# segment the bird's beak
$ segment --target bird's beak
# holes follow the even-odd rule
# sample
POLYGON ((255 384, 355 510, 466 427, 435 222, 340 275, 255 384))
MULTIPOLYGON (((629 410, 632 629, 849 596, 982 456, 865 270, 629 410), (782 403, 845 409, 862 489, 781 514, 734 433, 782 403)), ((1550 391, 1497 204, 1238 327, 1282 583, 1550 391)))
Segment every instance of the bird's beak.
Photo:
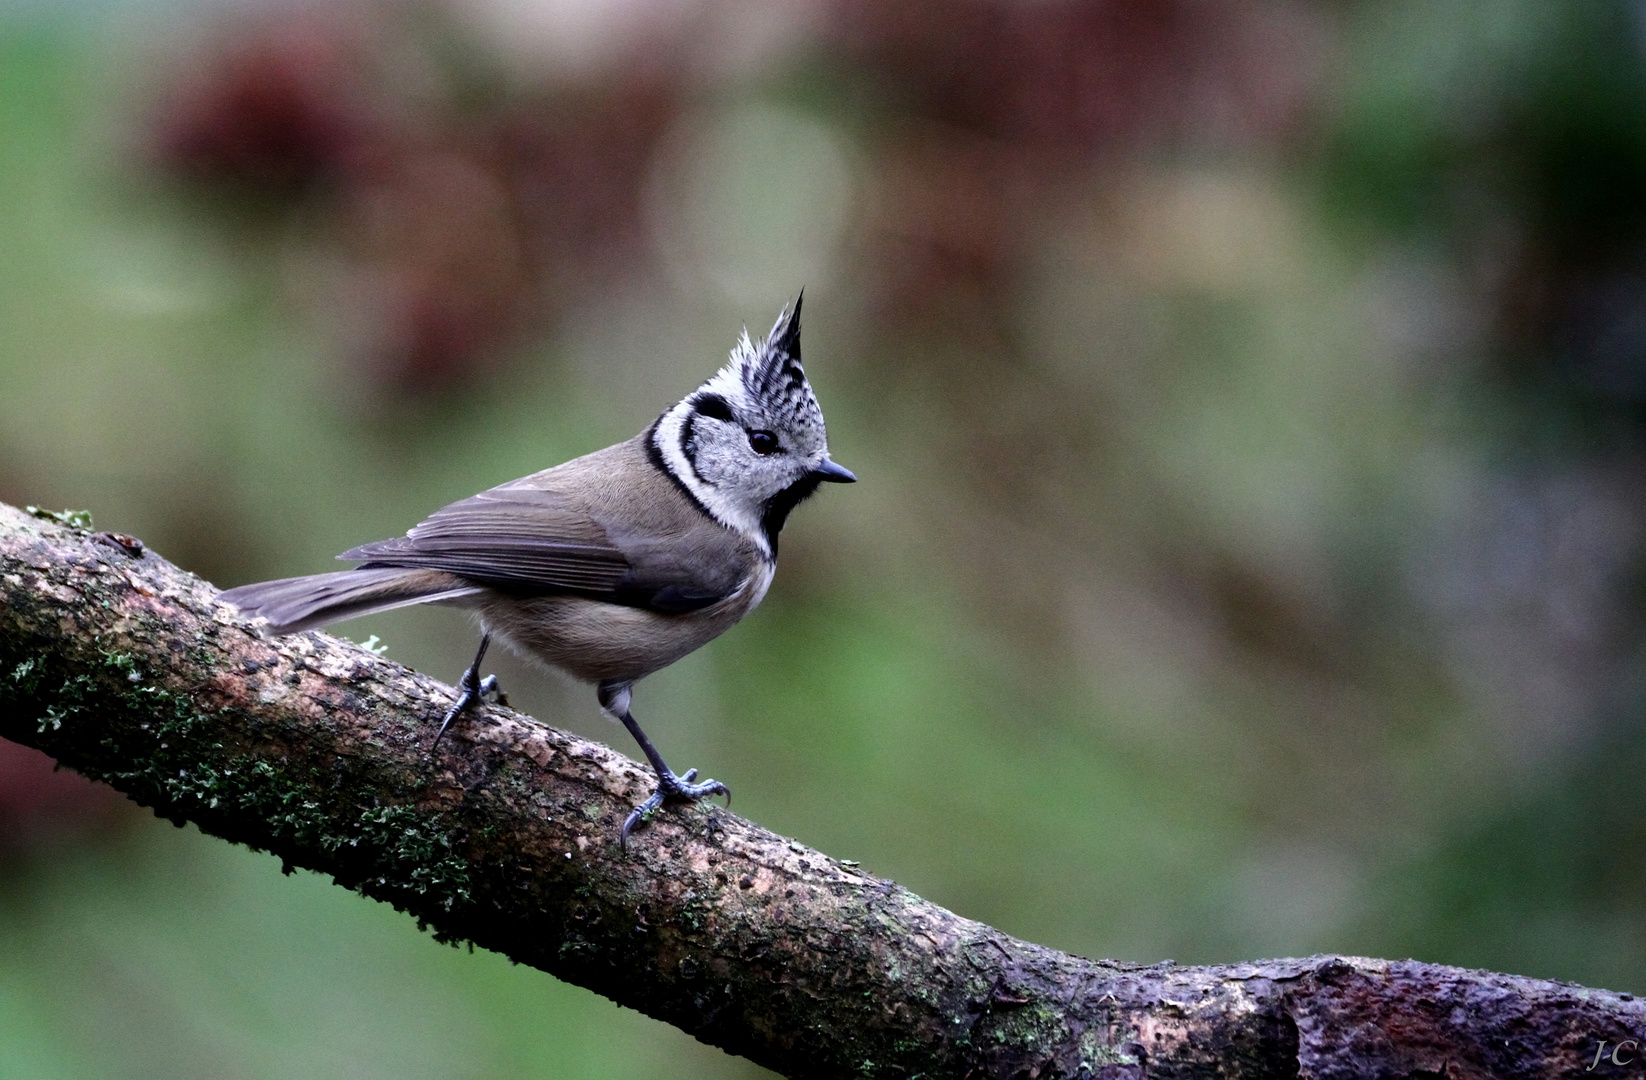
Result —
POLYGON ((824 459, 822 463, 812 471, 812 475, 823 481, 841 483, 851 483, 856 482, 857 478, 851 471, 828 459, 824 459))

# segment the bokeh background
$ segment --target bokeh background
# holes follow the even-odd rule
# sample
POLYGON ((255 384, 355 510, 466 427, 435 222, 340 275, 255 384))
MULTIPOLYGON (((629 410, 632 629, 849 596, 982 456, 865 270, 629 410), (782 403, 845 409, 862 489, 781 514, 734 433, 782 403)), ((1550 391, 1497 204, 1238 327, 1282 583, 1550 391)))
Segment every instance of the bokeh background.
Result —
MULTIPOLYGON (((760 332, 804 285, 807 358, 839 459, 863 482, 825 491, 790 521, 777 583, 759 612, 715 644, 641 685, 636 709, 670 761, 729 782, 740 812, 1017 935, 1091 956, 1203 963, 1326 950, 1440 961, 1646 992, 1646 619, 1646 3, 1530 0, 446 0, 256 4, 171 0, 11 0, 0 13, 0 500, 86 510, 221 586, 328 569, 337 550, 399 532, 442 503, 631 435, 720 364, 742 323, 760 332)), ((399 914, 272 860, 169 825, 9 744, 0 748, 0 1075, 51 1078, 692 1077, 769 1075, 544 974, 435 944, 399 914)), ((475 643, 461 614, 415 610, 343 625, 416 668, 455 679, 475 643)), ((544 720, 633 751, 586 692, 497 657, 513 700, 544 720)))

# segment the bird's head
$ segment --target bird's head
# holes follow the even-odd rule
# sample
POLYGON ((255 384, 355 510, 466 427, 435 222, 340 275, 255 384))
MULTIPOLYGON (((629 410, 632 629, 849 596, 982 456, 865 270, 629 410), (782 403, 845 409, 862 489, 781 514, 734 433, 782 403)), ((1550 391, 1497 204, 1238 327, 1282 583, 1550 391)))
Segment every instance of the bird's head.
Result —
POLYGON ((800 363, 800 300, 784 311, 762 343, 753 343, 745 329, 726 366, 663 415, 649 434, 655 451, 668 471, 721 523, 758 541, 772 554, 787 514, 823 482, 853 482, 856 476, 829 458, 823 414, 800 363))

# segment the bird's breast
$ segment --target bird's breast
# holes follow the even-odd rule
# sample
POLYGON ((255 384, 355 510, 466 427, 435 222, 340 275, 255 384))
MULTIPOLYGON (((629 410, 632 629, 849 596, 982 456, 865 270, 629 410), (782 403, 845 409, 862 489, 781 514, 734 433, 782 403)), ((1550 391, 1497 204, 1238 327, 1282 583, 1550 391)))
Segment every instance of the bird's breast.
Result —
POLYGON ((489 591, 475 606, 486 629, 515 651, 586 682, 637 679, 661 669, 721 635, 762 601, 774 577, 774 565, 763 561, 726 599, 697 611, 669 614, 570 595, 520 597, 489 591))

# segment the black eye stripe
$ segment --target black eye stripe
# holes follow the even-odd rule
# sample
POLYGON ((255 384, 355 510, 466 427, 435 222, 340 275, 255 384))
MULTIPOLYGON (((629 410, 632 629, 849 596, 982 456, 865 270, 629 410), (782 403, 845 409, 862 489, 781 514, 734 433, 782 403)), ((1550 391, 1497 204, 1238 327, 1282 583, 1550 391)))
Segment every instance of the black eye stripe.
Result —
POLYGON ((718 394, 706 393, 697 397, 693 403, 696 411, 703 416, 722 421, 731 422, 734 418, 729 406, 725 399, 718 394))

